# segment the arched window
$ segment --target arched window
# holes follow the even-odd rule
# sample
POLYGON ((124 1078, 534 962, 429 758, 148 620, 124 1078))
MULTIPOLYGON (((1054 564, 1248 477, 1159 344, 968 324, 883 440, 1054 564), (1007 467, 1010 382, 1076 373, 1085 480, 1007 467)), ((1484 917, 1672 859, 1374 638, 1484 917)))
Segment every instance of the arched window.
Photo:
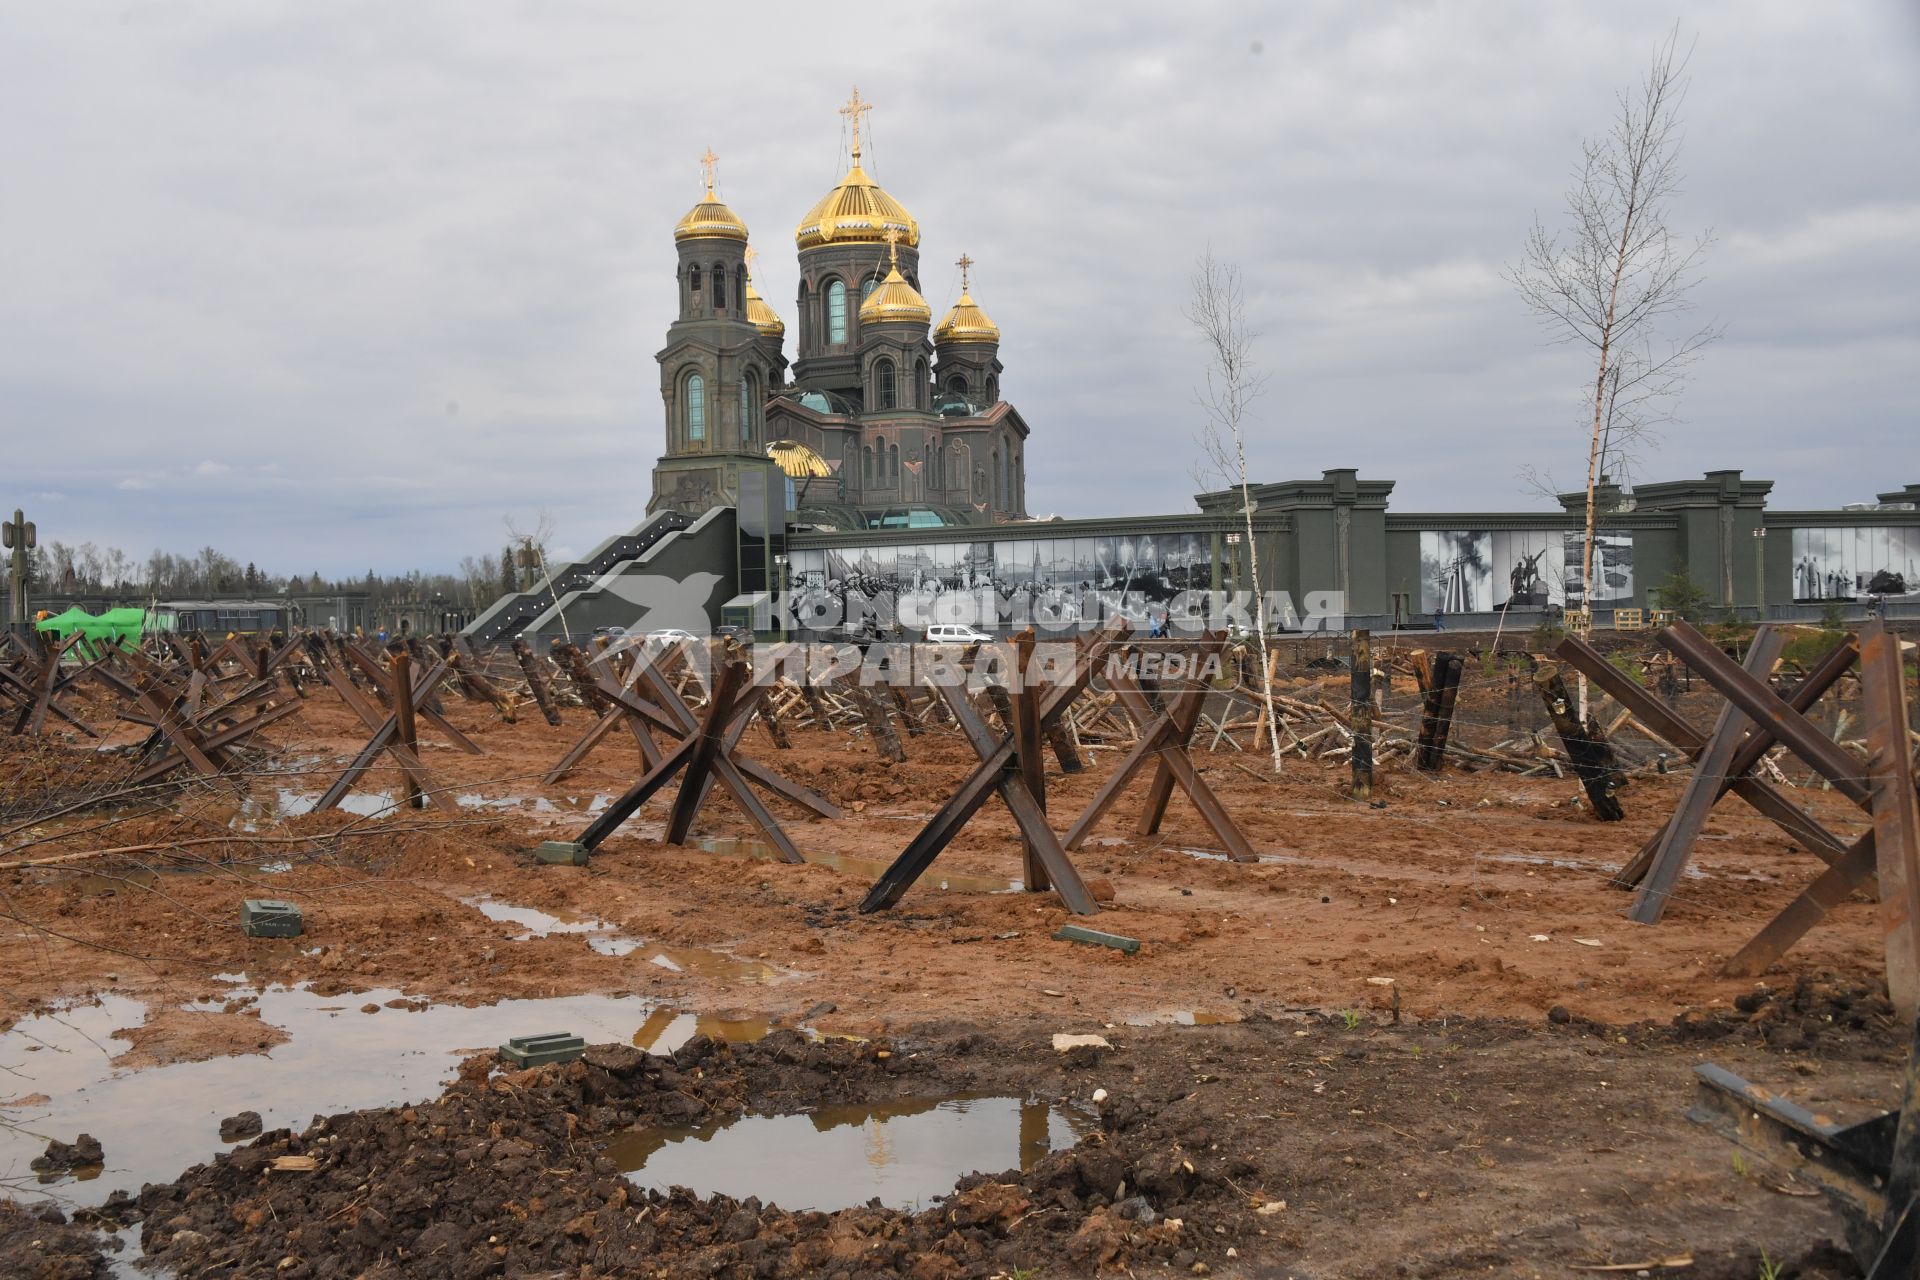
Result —
POLYGON ((724 264, 715 264, 713 271, 713 304, 716 311, 725 312, 727 305, 726 270, 724 264))
POLYGON ((986 392, 989 403, 999 403, 999 397, 997 377, 990 375, 987 380, 986 392))
POLYGON ((827 292, 827 315, 828 337, 830 343, 844 344, 848 339, 846 287, 843 282, 836 279, 829 284, 827 292))
POLYGON ((862 283, 861 300, 863 304, 879 286, 880 282, 877 277, 869 277, 862 283))
POLYGON ((875 471, 874 450, 870 445, 862 449, 862 471, 863 485, 872 488, 875 484, 875 471))
POLYGON ((898 445, 894 444, 888 447, 888 484, 898 488, 900 481, 900 451, 898 445))
POLYGON ((928 400, 929 376, 928 367, 924 359, 916 360, 915 369, 914 396, 916 407, 924 410, 929 408, 928 400))
POLYGON ((695 373, 688 376, 685 386, 685 421, 687 440, 692 443, 704 442, 706 438, 706 409, 704 381, 700 374, 695 373))
POLYGON ((964 395, 968 388, 967 380, 964 375, 956 373, 947 380, 947 390, 951 393, 957 395, 964 395))
POLYGON ((702 300, 702 276, 701 269, 696 265, 690 268, 689 275, 689 285, 690 309, 696 309, 700 307, 702 300))
POLYGON ((994 449, 991 459, 991 499, 994 510, 1004 509, 1004 460, 1000 450, 994 449))
POLYGON ((876 378, 878 386, 879 404, 882 409, 889 409, 896 407, 896 377, 894 364, 891 360, 883 359, 876 363, 876 378))
POLYGON ((740 432, 744 443, 751 444, 754 438, 750 377, 743 377, 739 383, 740 432))

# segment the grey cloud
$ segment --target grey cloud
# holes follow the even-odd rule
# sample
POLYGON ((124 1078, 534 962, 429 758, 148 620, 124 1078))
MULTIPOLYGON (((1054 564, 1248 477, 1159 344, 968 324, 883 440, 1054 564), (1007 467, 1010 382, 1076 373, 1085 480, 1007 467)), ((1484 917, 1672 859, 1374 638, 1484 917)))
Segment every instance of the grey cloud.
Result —
MULTIPOLYGON (((874 98, 872 170, 922 221, 929 301, 951 302, 962 249, 978 259, 976 294, 1005 330, 1006 389, 1034 426, 1028 469, 1032 509, 1074 515, 1186 508, 1199 351, 1180 316, 1194 255, 1205 243, 1245 268, 1270 383, 1252 456, 1266 479, 1348 464, 1401 480, 1398 503, 1437 510, 1532 503, 1515 474, 1524 463, 1577 472, 1581 356, 1542 341, 1498 276, 1535 212, 1553 218, 1581 135, 1594 132, 1674 16, 1669 6, 1470 5, 975 6, 878 24, 820 6, 741 5, 718 34, 704 11, 611 4, 255 4, 17 7, 0 16, 0 77, 12 90, 0 137, 18 180, 0 207, 0 235, 18 251, 0 300, 0 417, 21 492, 63 492, 57 536, 143 547, 213 545, 291 571, 440 566, 499 544, 503 511, 553 510, 560 540, 585 547, 637 518, 662 437, 654 354, 673 308, 671 225, 698 194, 698 152, 719 151, 723 193, 754 229, 760 290, 792 324, 794 222, 834 180, 848 84, 874 98)), ((1834 505, 1913 475, 1911 368, 1920 367, 1920 130, 1915 130, 1920 37, 1907 6, 1717 2, 1684 9, 1696 51, 1682 224, 1718 230, 1698 307, 1726 324, 1650 474, 1732 465, 1778 480, 1783 505, 1834 505)))

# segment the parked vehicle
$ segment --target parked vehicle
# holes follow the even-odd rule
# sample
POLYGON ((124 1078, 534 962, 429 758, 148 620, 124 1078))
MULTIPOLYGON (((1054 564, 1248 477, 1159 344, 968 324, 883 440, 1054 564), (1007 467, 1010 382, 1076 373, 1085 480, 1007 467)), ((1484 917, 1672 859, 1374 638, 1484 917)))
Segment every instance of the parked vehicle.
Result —
POLYGON ((643 643, 646 651, 652 653, 663 652, 683 642, 699 639, 687 630, 675 628, 665 628, 648 632, 643 643))
POLYGON ((965 624, 933 624, 928 627, 925 636, 925 642, 931 644, 960 644, 991 643, 994 637, 965 624))

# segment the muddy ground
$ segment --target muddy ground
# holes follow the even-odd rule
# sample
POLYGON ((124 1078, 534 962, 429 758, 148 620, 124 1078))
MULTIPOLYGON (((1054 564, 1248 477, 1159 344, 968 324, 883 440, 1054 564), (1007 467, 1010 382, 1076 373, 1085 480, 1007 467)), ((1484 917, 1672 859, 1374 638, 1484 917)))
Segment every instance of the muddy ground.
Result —
MULTIPOLYGON (((556 787, 539 778, 591 721, 576 707, 559 728, 452 699, 446 713, 486 754, 456 752, 423 726, 425 761, 463 801, 460 815, 290 815, 364 739, 347 709, 319 691, 301 714, 267 730, 247 786, 161 791, 132 807, 58 817, 0 835, 0 1025, 107 993, 145 1005, 145 1023, 98 1047, 127 1071, 275 1050, 287 1036, 246 999, 219 1001, 217 975, 313 989, 352 1011, 371 988, 451 1005, 599 993, 845 1040, 682 1047, 674 1064, 605 1050, 588 1065, 460 1082, 440 1100, 277 1131, 114 1210, 177 1275, 1042 1274, 1210 1269, 1214 1275, 1558 1275, 1575 1266, 1692 1258, 1689 1275, 1755 1276, 1765 1255, 1807 1275, 1849 1274, 1827 1204, 1684 1121, 1694 1063, 1712 1059, 1838 1116, 1889 1105, 1897 1053, 1871 903, 1846 903, 1756 986, 1718 977, 1718 966, 1810 880, 1814 862, 1733 800, 1719 807, 1660 926, 1631 925, 1605 877, 1671 813, 1683 778, 1646 773, 1626 791, 1627 822, 1593 823, 1567 779, 1387 769, 1370 808, 1345 799, 1341 767, 1291 758, 1277 782, 1251 752, 1200 752, 1202 769, 1265 857, 1232 865, 1183 799, 1156 836, 1137 836, 1125 801, 1075 860, 1107 900, 1093 925, 1142 940, 1137 956, 1052 940, 1067 916, 1052 896, 1002 891, 1021 871, 1012 820, 991 804, 892 912, 855 911, 869 883, 966 772, 974 757, 949 730, 908 739, 909 764, 886 766, 862 737, 801 728, 786 752, 751 731, 748 750, 850 810, 832 822, 774 803, 808 866, 755 859, 743 819, 717 795, 694 828, 707 848, 662 845, 658 800, 582 868, 535 865, 532 845, 576 833, 594 807, 637 777, 638 751, 614 736, 556 787), (648 1202, 595 1149, 636 1122, 982 1089, 1078 1103, 1101 1118, 1077 1154, 994 1175, 939 1209, 795 1215, 767 1206, 648 1202), (301 939, 247 939, 237 926, 241 898, 294 900, 306 915, 301 939), (1105 1034, 1114 1050, 1055 1054, 1053 1032, 1105 1034), (265 1173, 262 1162, 287 1152, 317 1155, 312 1173, 265 1173), (1139 1200, 1119 1216, 1103 1181, 1118 1170, 1139 1200), (477 899, 546 916, 490 918, 477 899), (528 937, 527 920, 575 928, 528 937)), ((1506 672, 1487 671, 1467 689, 1460 732, 1482 746, 1538 723, 1506 672)), ((1049 775, 1049 807, 1064 827, 1115 764, 1114 748, 1077 776, 1049 775)), ((22 1204, 99 1202, 78 1183, 39 1184, 12 1168, 22 1204)), ((1862 829, 1846 803, 1811 785, 1792 794, 1839 831, 1862 829)), ((0 1265, 33 1271, 16 1214, 0 1220, 0 1265)), ((0 1123, 31 1128, 35 1100, 0 1077, 0 1123)), ((362 791, 394 793, 399 775, 381 766, 362 791)), ((1713 703, 1693 693, 1682 708, 1707 724, 1713 703)), ((364 1019, 408 1016, 374 1001, 364 1019)))

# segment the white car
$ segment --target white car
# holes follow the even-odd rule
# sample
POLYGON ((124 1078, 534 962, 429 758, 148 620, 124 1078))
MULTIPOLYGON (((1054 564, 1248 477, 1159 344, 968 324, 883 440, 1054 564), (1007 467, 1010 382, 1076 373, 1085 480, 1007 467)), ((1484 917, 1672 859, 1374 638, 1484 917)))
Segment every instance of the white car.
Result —
POLYGON ((667 628, 648 632, 645 638, 645 643, 648 649, 655 652, 663 651, 683 642, 697 640, 695 636, 686 630, 674 628, 667 628))
POLYGON ((926 629, 925 642, 929 644, 959 644, 993 643, 993 637, 966 624, 933 624, 926 629))

